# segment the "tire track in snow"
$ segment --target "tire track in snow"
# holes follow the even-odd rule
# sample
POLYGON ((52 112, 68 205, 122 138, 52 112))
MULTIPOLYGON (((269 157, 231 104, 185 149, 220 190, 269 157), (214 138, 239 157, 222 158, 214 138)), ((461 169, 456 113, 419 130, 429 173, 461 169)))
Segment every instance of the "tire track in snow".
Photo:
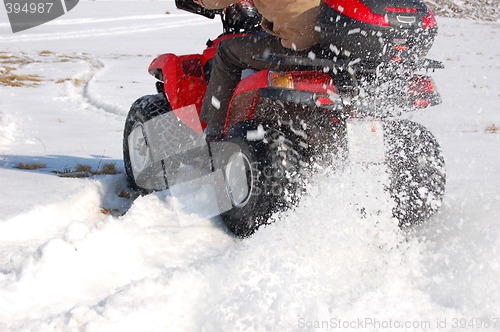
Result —
POLYGON ((207 21, 200 18, 194 18, 189 20, 184 20, 181 22, 176 22, 149 24, 151 23, 132 26, 106 27, 95 29, 89 29, 77 31, 72 31, 56 33, 44 33, 4 37, 0 35, 0 43, 26 42, 45 41, 57 40, 76 39, 107 36, 112 36, 148 32, 181 27, 201 25, 206 25, 207 21))
MULTIPOLYGON (((5 42, 16 41, 21 42, 47 40, 57 40, 92 37, 120 35, 174 28, 200 25, 207 24, 206 20, 195 18, 181 22, 175 22, 152 24, 145 24, 129 27, 120 26, 115 28, 106 28, 92 29, 81 31, 72 31, 65 33, 58 33, 54 34, 48 33, 30 35, 7 37, 0 37, 0 44, 5 42)), ((102 98, 94 96, 90 93, 89 88, 90 84, 98 73, 105 68, 104 63, 93 56, 84 54, 80 58, 87 62, 88 68, 72 78, 72 82, 69 86, 67 92, 70 98, 95 109, 101 110, 107 113, 123 116, 127 111, 120 107, 106 102, 102 98)), ((94 20, 97 22, 120 21, 130 19, 131 17, 125 18, 108 18, 94 20)), ((145 18, 143 16, 131 16, 133 20, 145 18)), ((75 24, 83 23, 82 20, 76 19, 75 24)), ((176 17, 183 17, 189 15, 176 15, 176 17)), ((156 17, 159 15, 149 15, 156 17)))
POLYGON ((83 100, 88 104, 100 110, 113 114, 123 116, 125 111, 117 105, 113 105, 104 101, 102 99, 92 95, 89 91, 89 87, 92 81, 96 76, 99 72, 105 68, 104 62, 92 57, 88 59, 89 69, 89 74, 88 78, 85 82, 83 87, 82 94, 83 100))
POLYGON ((86 55, 81 58, 87 63, 88 67, 87 69, 73 77, 71 82, 67 88, 67 93, 70 98, 79 103, 86 108, 90 107, 94 109, 103 111, 111 114, 123 116, 123 110, 116 105, 112 105, 98 98, 92 96, 89 92, 89 85, 99 71, 105 68, 105 66, 103 62, 92 56, 86 55))
MULTIPOLYGON (((158 19, 162 20, 167 19, 181 19, 184 17, 192 17, 192 14, 186 14, 170 15, 166 16, 165 14, 156 14, 152 15, 139 15, 118 17, 108 18, 90 18, 68 19, 61 19, 50 21, 43 24, 46 26, 77 25, 82 24, 88 24, 105 23, 123 21, 134 21, 141 20, 145 21, 153 19, 158 19)), ((10 27, 10 23, 0 23, 0 27, 10 27)))

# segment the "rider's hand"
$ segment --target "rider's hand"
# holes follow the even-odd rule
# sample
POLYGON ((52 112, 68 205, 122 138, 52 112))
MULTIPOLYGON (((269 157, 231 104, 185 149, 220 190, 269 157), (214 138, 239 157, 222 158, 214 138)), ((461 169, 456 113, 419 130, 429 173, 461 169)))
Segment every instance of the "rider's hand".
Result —
POLYGON ((205 7, 205 5, 204 5, 202 0, 193 0, 194 2, 195 3, 203 7, 205 7))

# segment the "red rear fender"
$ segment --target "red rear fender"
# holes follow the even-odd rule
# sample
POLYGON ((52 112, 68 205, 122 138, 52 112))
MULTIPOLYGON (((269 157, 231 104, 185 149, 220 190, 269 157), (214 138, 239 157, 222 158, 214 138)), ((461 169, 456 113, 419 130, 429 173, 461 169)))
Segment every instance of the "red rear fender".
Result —
POLYGON ((260 97, 260 88, 268 88, 268 82, 269 70, 264 70, 255 73, 241 80, 236 88, 232 98, 226 118, 226 130, 230 126, 236 123, 254 118, 254 112, 260 97))
POLYGON ((215 56, 216 52, 216 50, 221 41, 232 38, 243 36, 247 35, 245 34, 228 34, 230 35, 225 35, 221 36, 207 44, 207 45, 211 45, 205 49, 202 56, 202 65, 205 66, 205 64, 215 56))
POLYGON ((328 110, 337 108, 340 102, 336 88, 328 74, 310 71, 273 72, 269 70, 264 70, 255 73, 241 80, 236 89, 230 104, 228 113, 226 119, 226 130, 236 123, 266 116, 266 110, 263 112, 257 111, 261 103, 262 99, 281 101, 284 103, 294 103, 301 106, 312 108, 324 108, 328 110))

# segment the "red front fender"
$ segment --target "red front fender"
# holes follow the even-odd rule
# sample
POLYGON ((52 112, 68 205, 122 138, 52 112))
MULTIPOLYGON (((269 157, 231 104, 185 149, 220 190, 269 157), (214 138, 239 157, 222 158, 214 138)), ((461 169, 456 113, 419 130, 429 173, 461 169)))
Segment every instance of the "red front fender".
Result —
POLYGON ((191 105, 195 105, 199 114, 207 85, 201 61, 201 55, 196 54, 190 55, 178 56, 170 54, 163 54, 154 59, 149 67, 148 72, 159 80, 164 82, 164 90, 173 109, 180 108, 191 105))

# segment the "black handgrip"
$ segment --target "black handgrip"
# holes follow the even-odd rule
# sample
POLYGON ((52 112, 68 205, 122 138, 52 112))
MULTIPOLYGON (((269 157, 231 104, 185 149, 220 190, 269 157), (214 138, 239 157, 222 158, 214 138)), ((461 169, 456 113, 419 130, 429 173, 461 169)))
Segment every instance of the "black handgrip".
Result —
POLYGON ((197 4, 192 0, 175 0, 176 7, 179 9, 204 16, 211 19, 215 18, 216 14, 220 11, 218 10, 210 10, 203 7, 197 4))

